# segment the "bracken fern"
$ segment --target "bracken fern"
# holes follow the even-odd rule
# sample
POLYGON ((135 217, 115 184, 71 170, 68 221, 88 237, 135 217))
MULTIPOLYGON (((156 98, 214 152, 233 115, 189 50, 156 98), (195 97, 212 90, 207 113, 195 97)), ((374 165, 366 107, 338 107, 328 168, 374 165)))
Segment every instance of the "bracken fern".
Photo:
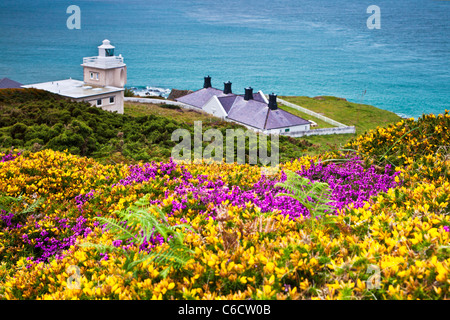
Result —
POLYGON ((4 210, 6 212, 11 212, 14 205, 20 205, 25 207, 19 212, 14 213, 19 216, 26 217, 29 213, 34 213, 39 206, 44 202, 44 198, 36 198, 30 205, 27 201, 28 199, 22 195, 17 196, 19 197, 14 197, 3 195, 0 198, 0 210, 4 210))
POLYGON ((318 216, 322 217, 323 222, 327 223, 333 220, 335 216, 329 215, 333 211, 334 207, 328 204, 331 198, 331 191, 327 183, 319 182, 313 182, 307 178, 301 176, 294 172, 288 170, 285 171, 287 178, 284 182, 280 182, 275 185, 275 187, 281 187, 289 192, 281 192, 276 195, 276 197, 287 196, 292 198, 298 201, 306 207, 310 213, 312 228, 315 226, 315 221, 318 216))
POLYGON ((183 243, 184 238, 183 229, 193 230, 188 224, 181 224, 173 226, 169 224, 165 215, 159 208, 149 205, 148 194, 123 211, 118 212, 119 219, 100 217, 96 217, 100 222, 106 224, 109 231, 114 234, 117 240, 131 240, 135 244, 141 245, 157 233, 163 237, 165 243, 162 246, 153 248, 151 252, 130 250, 120 247, 110 245, 90 243, 83 243, 82 246, 92 247, 100 251, 104 252, 108 250, 113 251, 117 251, 124 254, 126 258, 124 265, 124 269, 128 272, 136 266, 144 261, 153 262, 158 265, 167 267, 161 273, 165 278, 172 267, 175 269, 179 269, 184 266, 191 257, 194 252, 183 243))

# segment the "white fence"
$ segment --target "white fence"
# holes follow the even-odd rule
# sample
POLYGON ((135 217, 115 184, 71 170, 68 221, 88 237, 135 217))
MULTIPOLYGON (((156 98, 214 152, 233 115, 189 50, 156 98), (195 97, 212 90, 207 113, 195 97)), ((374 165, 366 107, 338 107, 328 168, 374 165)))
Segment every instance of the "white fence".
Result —
POLYGON ((124 65, 123 58, 122 56, 118 56, 106 57, 99 58, 98 56, 95 56, 91 57, 84 57, 83 60, 83 65, 95 67, 113 67, 122 66, 124 65))
POLYGON ((343 127, 336 127, 330 128, 316 129, 304 131, 290 132, 285 132, 280 134, 295 137, 309 136, 316 135, 321 135, 342 134, 353 134, 357 131, 356 130, 354 126, 347 126, 343 127))

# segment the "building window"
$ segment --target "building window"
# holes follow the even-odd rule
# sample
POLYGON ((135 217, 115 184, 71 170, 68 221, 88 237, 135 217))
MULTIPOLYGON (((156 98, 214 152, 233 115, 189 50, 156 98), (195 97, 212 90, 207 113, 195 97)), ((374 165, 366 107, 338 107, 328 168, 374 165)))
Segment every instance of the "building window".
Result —
POLYGON ((102 104, 102 99, 98 99, 97 102, 97 106, 101 106, 102 104))
POLYGON ((286 130, 285 128, 285 132, 289 132, 290 130, 288 127, 286 130))
POLYGON ((90 79, 100 80, 99 79, 99 73, 94 72, 90 72, 90 79))
POLYGON ((109 99, 109 103, 112 104, 114 104, 115 101, 115 97, 110 97, 109 99))

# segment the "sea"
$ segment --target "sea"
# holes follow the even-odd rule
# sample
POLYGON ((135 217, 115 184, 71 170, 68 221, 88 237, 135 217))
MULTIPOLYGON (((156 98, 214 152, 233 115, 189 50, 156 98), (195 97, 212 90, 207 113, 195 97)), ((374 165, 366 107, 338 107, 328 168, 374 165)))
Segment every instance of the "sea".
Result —
POLYGON ((139 92, 166 96, 172 88, 196 90, 202 88, 204 76, 211 76, 213 87, 222 88, 223 82, 232 81, 233 92, 242 93, 246 87, 279 95, 318 96, 328 95, 341 97, 353 102, 368 104, 408 117, 417 118, 423 114, 439 114, 450 108, 450 1, 442 0, 222 0, 146 0, 35 0, 1 0, 0 8, 0 78, 6 77, 27 84, 72 78, 82 80, 82 57, 96 56, 103 39, 109 39, 115 47, 116 54, 122 54, 127 65, 127 86, 139 92), (79 15, 74 11, 68 10, 71 5, 79 7, 79 15), (79 28, 70 29, 77 20, 79 28))

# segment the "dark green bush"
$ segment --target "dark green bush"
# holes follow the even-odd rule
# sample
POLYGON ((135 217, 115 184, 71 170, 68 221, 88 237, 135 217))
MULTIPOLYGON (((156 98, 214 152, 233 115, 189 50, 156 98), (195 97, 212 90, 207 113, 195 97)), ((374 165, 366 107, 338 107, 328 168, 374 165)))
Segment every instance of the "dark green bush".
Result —
MULTIPOLYGON (((12 147, 19 147, 25 150, 38 150, 42 148, 49 148, 62 151, 67 149, 74 154, 92 157, 108 161, 114 153, 115 159, 127 159, 127 161, 159 161, 168 160, 175 142, 171 141, 171 133, 180 127, 189 130, 193 140, 193 126, 160 116, 154 115, 135 117, 113 113, 92 106, 86 102, 75 102, 50 93, 45 91, 33 89, 0 89, 0 151, 8 150, 12 147)), ((302 140, 289 138, 281 136, 280 141, 280 150, 283 150, 281 160, 286 161, 300 156, 301 149, 305 147, 302 140)), ((220 130, 225 137, 226 129, 234 129, 243 128, 236 124, 216 121, 218 122, 204 124, 202 129, 216 128, 220 130)), ((176 108, 170 105, 163 105, 168 108, 176 108)))
POLYGON ((15 139, 24 139, 25 135, 26 130, 27 132, 28 127, 24 124, 20 122, 19 122, 11 126, 11 127, 9 131, 12 138, 15 139))

